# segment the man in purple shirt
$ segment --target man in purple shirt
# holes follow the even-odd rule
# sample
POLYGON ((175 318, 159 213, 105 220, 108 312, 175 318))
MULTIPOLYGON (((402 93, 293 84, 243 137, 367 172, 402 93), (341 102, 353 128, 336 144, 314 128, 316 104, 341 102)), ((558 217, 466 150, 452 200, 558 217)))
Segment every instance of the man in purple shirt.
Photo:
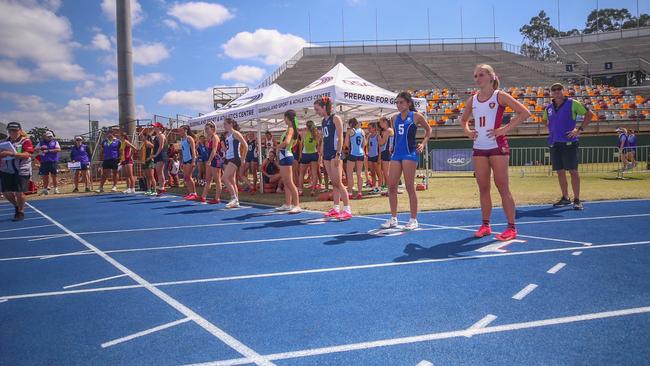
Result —
POLYGON ((89 168, 91 160, 91 154, 86 144, 84 144, 82 136, 76 136, 74 145, 71 149, 71 162, 80 162, 80 167, 74 171, 74 186, 73 193, 78 192, 78 188, 80 175, 82 175, 85 185, 85 191, 89 193, 92 189, 92 180, 90 179, 89 168))
POLYGON ((591 121, 593 113, 587 109, 578 101, 565 97, 562 83, 555 83, 551 87, 552 102, 545 107, 543 114, 543 122, 547 124, 549 132, 549 143, 553 170, 557 172, 558 179, 562 194, 562 198, 552 206, 557 207, 571 204, 568 194, 568 184, 565 170, 569 170, 574 195, 573 206, 574 210, 582 210, 583 206, 580 200, 580 178, 578 172, 578 139, 581 133, 591 121), (578 115, 584 116, 583 121, 580 127, 576 127, 578 115))
POLYGON ((40 195, 45 195, 49 194, 49 179, 51 175, 55 194, 60 194, 57 183, 57 167, 59 159, 59 153, 61 149, 58 141, 54 139, 54 134, 50 131, 46 131, 43 140, 41 140, 37 146, 37 150, 39 150, 41 155, 39 174, 42 178, 43 184, 43 190, 40 195))

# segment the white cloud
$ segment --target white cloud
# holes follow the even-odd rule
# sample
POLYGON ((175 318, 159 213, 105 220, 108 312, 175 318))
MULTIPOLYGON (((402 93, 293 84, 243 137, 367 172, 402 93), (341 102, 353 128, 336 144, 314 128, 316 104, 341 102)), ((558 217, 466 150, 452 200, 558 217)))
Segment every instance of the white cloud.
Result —
POLYGON ((262 59, 265 64, 272 65, 280 64, 290 58, 303 47, 309 45, 306 41, 300 37, 290 34, 283 34, 274 29, 258 29, 254 33, 248 32, 240 32, 224 44, 222 46, 226 55, 236 59, 262 59))
POLYGON ((232 80, 241 82, 246 84, 250 84, 255 82, 261 79, 264 75, 266 71, 264 69, 254 66, 240 65, 234 69, 221 75, 221 78, 225 80, 232 80))
POLYGON ((182 23, 187 24, 197 29, 204 29, 210 27, 219 25, 234 17, 228 9, 222 5, 216 3, 196 2, 189 2, 181 4, 174 4, 168 12, 168 15, 176 18, 182 23))
POLYGON ((0 33, 0 55, 16 61, 21 60, 27 61, 36 65, 36 70, 23 71, 14 78, 19 82, 35 81, 50 78, 65 80, 76 80, 85 77, 85 72, 81 66, 74 64, 73 59, 72 49, 78 47, 79 43, 72 41, 72 28, 67 18, 58 16, 50 9, 59 7, 61 2, 53 1, 47 1, 42 3, 29 0, 25 2, 0 1, 0 33), (25 78, 29 75, 29 79, 25 78))
POLYGON ((149 73, 147 74, 139 75, 135 76, 134 80, 134 84, 136 88, 142 88, 146 87, 162 82, 168 81, 170 79, 167 75, 160 73, 149 73))
POLYGON ((133 47, 133 62, 137 64, 144 65, 152 65, 157 64, 171 55, 163 43, 157 42, 155 43, 145 44, 133 47))
POLYGON ((177 30, 179 27, 178 23, 175 21, 171 19, 167 19, 163 20, 163 22, 166 26, 173 30, 177 30))
POLYGON ((11 60, 0 60, 0 82, 15 83, 23 83, 28 82, 33 80, 32 72, 28 69, 21 67, 11 60))
MULTIPOLYGON (((112 21, 116 21, 116 0, 102 0, 101 5, 102 11, 107 18, 112 21)), ((139 4, 138 0, 131 0, 131 14, 132 24, 134 25, 142 21, 144 16, 141 5, 139 4)))
POLYGON ((166 92, 160 100, 159 103, 165 105, 174 105, 186 107, 197 112, 208 112, 213 110, 213 88, 208 88, 204 90, 191 90, 187 91, 183 90, 173 90, 166 92))
POLYGON ((106 51, 110 51, 111 49, 111 42, 109 38, 104 34, 99 33, 95 35, 92 41, 91 46, 92 48, 101 50, 106 51))

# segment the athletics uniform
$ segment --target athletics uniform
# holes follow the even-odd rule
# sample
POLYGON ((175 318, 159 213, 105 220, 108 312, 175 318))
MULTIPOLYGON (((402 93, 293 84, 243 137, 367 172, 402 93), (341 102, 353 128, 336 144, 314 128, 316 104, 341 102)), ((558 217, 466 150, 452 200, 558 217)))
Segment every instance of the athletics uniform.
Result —
POLYGON ((417 162, 419 158, 416 148, 417 147, 416 138, 417 126, 414 121, 414 111, 409 111, 405 120, 402 119, 402 115, 400 112, 397 116, 394 123, 394 130, 396 135, 393 153, 390 160, 400 161, 407 160, 417 162))
POLYGON ((333 159, 336 155, 339 141, 335 123, 334 122, 334 114, 331 115, 323 119, 322 123, 323 143, 323 160, 329 161, 333 159))
POLYGON ((256 162, 258 161, 257 140, 255 138, 254 140, 248 141, 248 150, 245 158, 245 162, 247 163, 256 162))
POLYGON ((347 160, 354 162, 359 161, 363 161, 365 153, 364 154, 363 145, 365 137, 361 128, 359 128, 354 130, 354 134, 351 135, 349 140, 350 142, 350 148, 347 160))
POLYGON ((376 163, 378 160, 378 139, 377 135, 371 136, 373 135, 371 135, 368 140, 368 161, 376 163))
MULTIPOLYGON (((295 136, 292 136, 289 145, 282 149, 278 149, 279 166, 292 166, 294 161, 294 156, 293 151, 294 145, 296 141, 295 136)), ((288 131, 285 131, 282 135, 280 140, 282 144, 285 140, 288 131)))
POLYGON ((391 159, 391 154, 390 149, 393 144, 394 136, 389 136, 387 142, 382 145, 381 146, 381 160, 384 161, 390 161, 391 159))
POLYGON ((509 155, 509 146, 505 135, 494 137, 488 137, 488 131, 498 129, 502 124, 503 114, 505 110, 504 106, 499 105, 498 100, 499 91, 495 90, 490 98, 485 101, 480 101, 477 92, 472 98, 472 113, 474 117, 477 136, 473 143, 473 156, 481 156, 485 157, 503 155, 509 155))
POLYGON ((303 144, 302 155, 300 160, 300 164, 304 164, 306 165, 312 162, 316 162, 320 159, 317 150, 317 143, 312 135, 311 131, 307 130, 305 136, 303 140, 303 144))
MULTIPOLYGON (((222 155, 221 146, 220 143, 217 147, 214 158, 210 161, 210 166, 213 168, 222 168, 223 166, 223 160, 222 155)), ((208 144, 208 149, 210 153, 211 153, 213 146, 213 140, 210 140, 208 144)), ((209 159, 209 155, 207 159, 205 160, 209 159)))
MULTIPOLYGON (((154 159, 154 163, 165 162, 167 161, 167 152, 163 145, 161 152, 154 159)), ((160 137, 156 136, 153 138, 153 142, 154 146, 153 149, 153 153, 155 154, 157 153, 159 148, 160 148, 160 137)))
POLYGON ((238 169, 241 165, 241 162, 239 146, 240 144, 239 140, 235 138, 233 133, 230 133, 225 139, 226 152, 225 157, 225 166, 229 163, 234 164, 238 169))
POLYGON ((182 138, 181 142, 182 156, 183 164, 191 164, 192 162, 191 146, 187 137, 183 138, 182 138))

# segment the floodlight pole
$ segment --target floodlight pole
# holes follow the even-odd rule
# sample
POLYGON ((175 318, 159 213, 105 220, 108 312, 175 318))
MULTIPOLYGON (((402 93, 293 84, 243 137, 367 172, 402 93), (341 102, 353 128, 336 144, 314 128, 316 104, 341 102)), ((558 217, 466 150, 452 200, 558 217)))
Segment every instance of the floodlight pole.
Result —
POLYGON ((133 79, 132 46, 132 33, 131 10, 130 0, 116 0, 116 22, 117 44, 118 93, 119 113, 119 124, 121 129, 131 135, 135 134, 135 109, 133 79))

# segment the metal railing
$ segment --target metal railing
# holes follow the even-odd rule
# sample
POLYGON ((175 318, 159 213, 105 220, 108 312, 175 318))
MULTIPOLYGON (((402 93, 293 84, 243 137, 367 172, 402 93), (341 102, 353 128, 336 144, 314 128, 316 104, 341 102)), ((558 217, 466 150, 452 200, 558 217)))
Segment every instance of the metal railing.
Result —
POLYGON ((605 32, 601 32, 556 38, 552 38, 556 44, 563 45, 567 45, 608 40, 631 38, 650 35, 650 27, 639 27, 641 28, 620 29, 620 30, 605 32))
MULTIPOLYGON (((625 174, 632 172, 650 172, 650 146, 639 146, 634 149, 634 161, 629 161, 624 165, 622 154, 617 147, 580 147, 578 154, 578 171, 583 174, 601 174, 611 175, 623 179, 625 174)), ((510 158, 509 175, 514 176, 549 176, 553 174, 551 163, 551 155, 549 147, 516 147, 510 149, 510 158)), ((437 173, 464 172, 468 174, 474 173, 471 161, 472 149, 436 149, 431 152, 431 163, 429 167, 432 172, 437 173)))

